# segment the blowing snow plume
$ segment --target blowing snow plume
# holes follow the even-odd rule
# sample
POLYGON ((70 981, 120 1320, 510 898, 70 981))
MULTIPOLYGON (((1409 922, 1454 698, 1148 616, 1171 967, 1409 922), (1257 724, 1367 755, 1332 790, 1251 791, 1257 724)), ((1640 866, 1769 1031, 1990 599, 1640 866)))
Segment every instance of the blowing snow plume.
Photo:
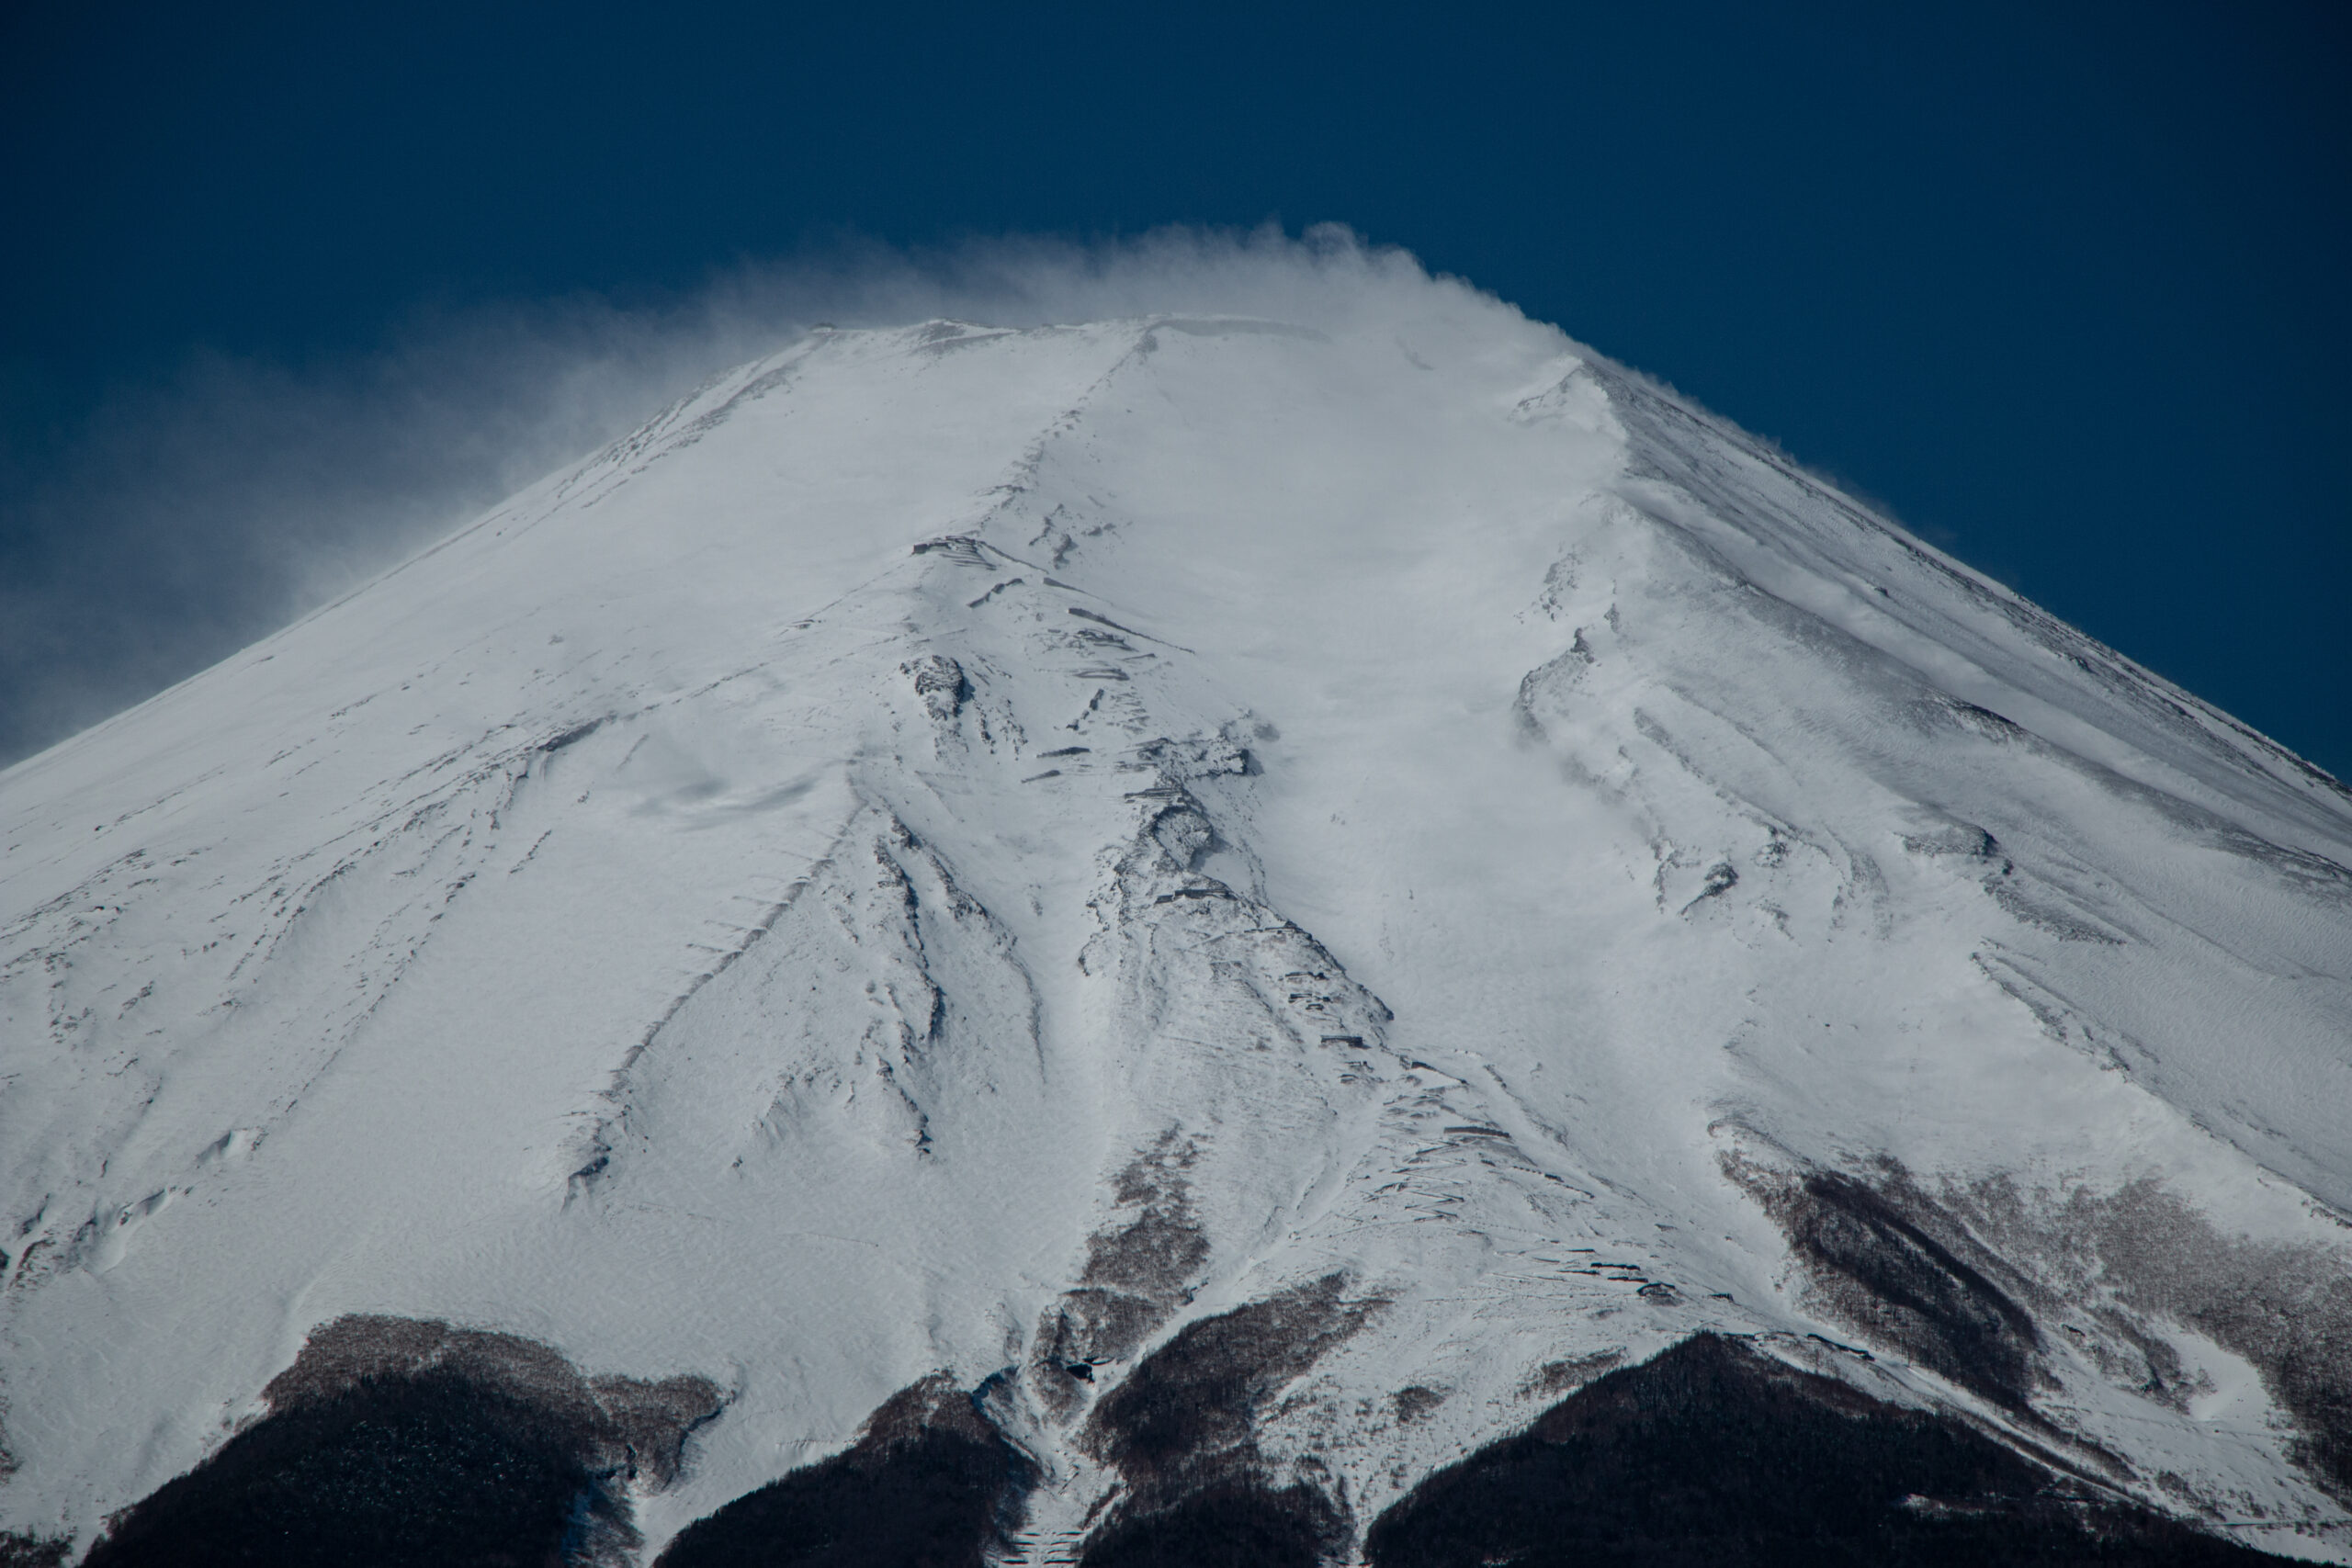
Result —
POLYGON ((1144 263, 1073 260, 1062 322, 811 329, 317 614, 0 779, 1 1238, 9 1550, 130 1562, 152 1519, 203 1519, 224 1560, 294 1533, 419 1562, 456 1450, 505 1455, 528 1483, 464 1499, 505 1551, 586 1563, 1756 1562, 2349 1560, 2352 801, 2335 782, 1909 536, 1702 411, 1465 286, 1332 239, 1218 251, 1167 299, 1144 263))
POLYGON ((1175 229, 1102 246, 1018 237, 914 253, 848 241, 782 262, 747 265, 673 299, 626 304, 590 296, 418 314, 371 352, 285 366, 200 352, 153 383, 119 387, 80 417, 62 421, 29 392, 0 432, 0 767, 187 676, 353 588, 554 467, 615 439, 713 375, 793 341, 817 323, 888 327, 944 316, 1023 326, 1171 310, 1298 316, 1380 306, 1359 296, 1369 280, 1425 281, 1412 259, 1326 225, 1294 242, 1272 228, 1248 236, 1175 229))

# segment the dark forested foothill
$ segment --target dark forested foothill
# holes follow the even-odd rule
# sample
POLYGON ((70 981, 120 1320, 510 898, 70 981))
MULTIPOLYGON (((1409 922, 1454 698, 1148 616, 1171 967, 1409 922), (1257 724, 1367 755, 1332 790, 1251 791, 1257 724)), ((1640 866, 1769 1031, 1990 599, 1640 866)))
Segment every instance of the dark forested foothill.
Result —
POLYGON ((85 1568, 478 1568, 626 1562, 639 1542, 624 1488, 638 1476, 659 1483, 674 1474, 687 1429, 719 1407, 717 1389, 695 1377, 654 1382, 582 1376, 553 1350, 517 1337, 465 1330, 436 1322, 356 1315, 315 1330, 297 1361, 265 1391, 270 1414, 227 1441, 214 1456, 114 1517, 85 1568))
POLYGON ((635 1541, 625 1506, 582 1460, 575 1432, 521 1400, 449 1371, 369 1381, 332 1398, 264 1421, 230 1440, 215 1457, 127 1511, 87 1559, 88 1568, 407 1568, 430 1563, 466 1568, 546 1562, 566 1556, 597 1562, 600 1536, 620 1549, 635 1541))
POLYGON ((970 1395, 938 1375, 904 1389, 876 1412, 857 1443, 847 1451, 744 1495, 683 1531, 660 1556, 656 1568, 979 1568, 997 1543, 1023 1479, 1017 1455, 974 1409, 970 1395))
POLYGON ((1298 1483, 1278 1490, 1250 1479, 1237 1478, 1209 1485, 1159 1511, 1116 1517, 1090 1544, 1081 1560, 1082 1568, 1314 1568, 1331 1560, 1331 1549, 1343 1532, 1343 1521, 1329 1502, 1312 1487, 1298 1483))
POLYGON ((1788 1367, 1734 1340, 1702 1333, 1644 1364, 1607 1374, 1548 1411, 1526 1433, 1493 1445, 1428 1480, 1374 1523, 1366 1547, 1373 1568, 1569 1568, 1604 1564, 1687 1568, 1971 1568, 1992 1562, 2109 1568, 2221 1568, 2284 1561, 2084 1490, 1953 1421, 1871 1399, 1843 1383, 1788 1367))

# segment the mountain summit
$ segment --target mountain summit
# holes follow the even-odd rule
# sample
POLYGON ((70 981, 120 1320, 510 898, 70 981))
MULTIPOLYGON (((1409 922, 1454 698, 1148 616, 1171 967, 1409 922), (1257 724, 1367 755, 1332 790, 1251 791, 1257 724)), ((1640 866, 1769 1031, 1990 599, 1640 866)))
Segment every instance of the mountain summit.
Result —
POLYGON ((2352 1554, 2352 795, 2319 771, 1887 523, 1719 419, 1464 287, 1421 281, 1382 308, 1315 321, 1168 315, 1069 327, 821 331, 714 384, 337 604, 0 778, 0 1561, 730 1563, 2226 1562, 2352 1554))

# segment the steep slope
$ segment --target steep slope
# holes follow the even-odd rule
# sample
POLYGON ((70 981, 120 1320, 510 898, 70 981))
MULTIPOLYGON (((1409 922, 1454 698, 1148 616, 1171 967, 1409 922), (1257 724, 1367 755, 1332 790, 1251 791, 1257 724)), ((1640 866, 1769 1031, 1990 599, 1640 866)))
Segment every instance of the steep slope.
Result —
POLYGON ((459 1381, 531 1407, 561 1551, 581 1561, 745 1561, 731 1544, 956 1483, 940 1526, 999 1562, 1148 1562, 1206 1540, 1259 1561, 1357 1558, 1399 1498, 1596 1380, 1699 1336, 1965 1433, 2102 1509, 2180 1517, 2264 1549, 2352 1561, 2352 799, 2332 780, 1897 531, 1680 400, 1461 287, 1387 279, 1306 323, 1187 316, 1015 333, 956 324, 816 336, 729 378, 369 587, 196 680, 0 776, 0 1126, 7 1529, 89 1545, 107 1516, 302 1412, 459 1381))

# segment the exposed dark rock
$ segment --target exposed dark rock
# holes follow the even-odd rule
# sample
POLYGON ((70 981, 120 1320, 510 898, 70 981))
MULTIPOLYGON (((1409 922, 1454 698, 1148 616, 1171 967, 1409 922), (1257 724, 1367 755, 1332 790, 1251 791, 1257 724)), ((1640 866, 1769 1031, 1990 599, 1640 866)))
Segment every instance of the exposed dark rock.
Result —
POLYGON ((1819 1568, 1845 1564, 1970 1567, 1992 1562, 2182 1568, 2284 1562, 2078 1485, 1949 1418, 1884 1404, 1832 1379, 1796 1371, 1725 1337, 1700 1334, 1646 1363, 1609 1373, 1545 1412, 1526 1433, 1497 1443, 1427 1480, 1373 1525, 1366 1549, 1374 1568, 1566 1568, 1570 1564, 1640 1564, 1646 1568, 1819 1568))
POLYGON ((657 1559, 657 1568, 978 1568, 1005 1539, 1008 1519, 1026 1480, 1019 1457, 976 1411, 970 1394, 936 1374, 899 1393, 876 1410, 854 1448, 737 1499, 682 1532, 657 1559))
POLYGON ((955 719, 973 693, 964 670, 956 660, 941 655, 927 655, 903 667, 911 677, 915 690, 933 719, 943 723, 955 719))
POLYGON ((1686 909, 1706 899, 1722 896, 1737 885, 1739 878, 1737 869, 1728 862, 1720 862, 1709 869, 1700 892, 1686 905, 1686 909))
POLYGON ((359 1315, 316 1330, 295 1364, 265 1390, 270 1414, 232 1438, 211 1458, 115 1517, 86 1562, 90 1568, 198 1568, 230 1563, 348 1568, 624 1563, 638 1542, 623 1486, 639 1476, 658 1484, 674 1474, 686 1430, 718 1409, 718 1391, 703 1380, 684 1377, 655 1383, 583 1377, 552 1349, 515 1337, 461 1330, 438 1323, 359 1315))
POLYGON ((571 727, 540 743, 538 750, 544 754, 551 755, 589 738, 609 722, 611 716, 605 716, 571 727))

